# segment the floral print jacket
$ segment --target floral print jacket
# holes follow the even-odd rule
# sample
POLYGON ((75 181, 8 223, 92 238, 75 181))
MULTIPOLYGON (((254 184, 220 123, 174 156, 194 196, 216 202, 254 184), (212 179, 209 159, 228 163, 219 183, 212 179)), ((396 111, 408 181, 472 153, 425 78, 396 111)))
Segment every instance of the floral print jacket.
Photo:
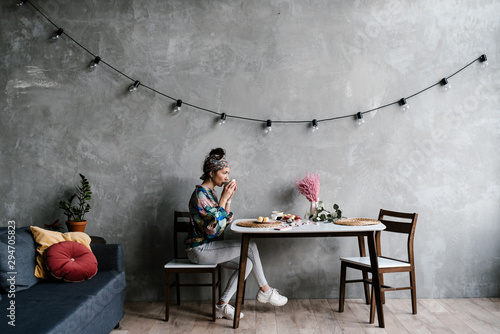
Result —
POLYGON ((186 248, 190 248, 214 241, 223 239, 223 233, 226 226, 232 221, 233 213, 227 213, 226 210, 218 205, 218 201, 216 193, 208 187, 197 185, 195 190, 192 195, 189 204, 189 210, 191 217, 191 221, 189 227, 189 231, 185 241, 186 248))

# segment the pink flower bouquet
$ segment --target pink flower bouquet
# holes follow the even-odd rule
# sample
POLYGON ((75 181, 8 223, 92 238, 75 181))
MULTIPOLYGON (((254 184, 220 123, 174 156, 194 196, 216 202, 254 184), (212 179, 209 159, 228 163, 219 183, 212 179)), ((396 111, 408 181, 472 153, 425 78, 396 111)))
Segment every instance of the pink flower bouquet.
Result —
POLYGON ((318 173, 306 173, 306 177, 300 181, 296 179, 296 185, 300 193, 307 198, 309 202, 318 202, 319 198, 320 182, 318 173))

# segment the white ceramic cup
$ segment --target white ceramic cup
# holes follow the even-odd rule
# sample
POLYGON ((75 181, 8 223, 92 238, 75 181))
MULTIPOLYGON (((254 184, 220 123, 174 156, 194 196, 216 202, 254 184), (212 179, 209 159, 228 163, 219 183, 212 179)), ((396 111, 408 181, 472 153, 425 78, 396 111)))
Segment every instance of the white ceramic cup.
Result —
POLYGON ((272 211, 271 218, 271 219, 276 220, 279 218, 281 218, 283 216, 283 212, 281 211, 272 211))

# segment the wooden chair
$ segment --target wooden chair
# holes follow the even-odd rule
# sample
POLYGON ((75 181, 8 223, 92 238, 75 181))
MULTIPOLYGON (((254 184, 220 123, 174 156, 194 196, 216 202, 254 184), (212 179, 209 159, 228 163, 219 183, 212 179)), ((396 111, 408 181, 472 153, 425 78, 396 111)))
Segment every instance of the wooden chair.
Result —
MULTIPOLYGON (((412 310, 413 314, 417 314, 417 304, 414 261, 414 250, 413 246, 415 229, 418 215, 417 213, 406 213, 390 211, 381 209, 378 218, 386 227, 385 231, 377 232, 376 237, 376 243, 380 273, 381 295, 382 302, 385 303, 385 291, 390 291, 403 290, 407 289, 411 290, 412 310), (406 242, 407 255, 407 259, 399 259, 383 256, 382 255, 380 239, 381 232, 385 235, 389 232, 407 234, 406 242), (397 272, 409 272, 409 286, 401 287, 393 287, 384 285, 383 276, 384 273, 394 273, 397 272)), ((370 313, 370 323, 374 322, 375 313, 374 292, 372 286, 371 299, 368 295, 368 287, 372 280, 368 278, 368 273, 370 269, 370 258, 366 255, 364 242, 364 238, 360 236, 359 241, 360 257, 341 257, 341 274, 339 304, 339 312, 343 312, 344 308, 345 294, 345 283, 363 282, 364 286, 365 296, 367 304, 371 304, 370 313), (346 280, 346 270, 348 267, 362 271, 363 279, 351 280, 346 280)))
POLYGON ((219 300, 221 297, 221 291, 220 287, 221 283, 221 267, 217 264, 194 264, 185 256, 179 256, 179 248, 178 241, 182 243, 182 249, 184 249, 182 242, 184 238, 178 239, 178 233, 187 233, 190 216, 188 212, 182 212, 174 211, 174 231, 173 235, 174 255, 174 259, 164 266, 166 279, 165 284, 166 293, 165 300, 165 321, 169 321, 169 308, 170 288, 176 286, 177 301, 177 305, 180 305, 180 287, 193 286, 208 286, 212 287, 212 321, 216 321, 216 290, 219 289, 219 300), (211 283, 181 283, 180 278, 180 274, 207 274, 211 274, 211 283), (175 274, 175 279, 171 284, 169 281, 169 274, 175 274))

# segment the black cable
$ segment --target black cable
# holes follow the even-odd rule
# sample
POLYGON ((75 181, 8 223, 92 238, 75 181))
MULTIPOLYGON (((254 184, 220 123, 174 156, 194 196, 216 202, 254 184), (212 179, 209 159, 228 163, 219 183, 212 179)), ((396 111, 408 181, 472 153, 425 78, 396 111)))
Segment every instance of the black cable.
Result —
MULTIPOLYGON (((160 92, 153 88, 146 85, 142 84, 142 86, 158 94, 168 98, 175 101, 178 100, 164 93, 160 92)), ((188 103, 184 103, 184 104, 189 105, 188 103)))
POLYGON ((28 0, 25 2, 28 3, 37 11, 48 21, 57 28, 60 28, 53 22, 44 14, 34 5, 28 0))
MULTIPOLYGON (((200 110, 209 112, 213 114, 220 115, 222 114, 215 111, 201 107, 185 102, 182 103, 189 106, 200 110)), ((227 116, 229 116, 228 114, 227 116)))
POLYGON ((117 69, 110 64, 105 61, 101 59, 101 61, 99 61, 103 63, 115 71, 123 76, 124 76, 134 82, 135 82, 135 79, 134 79, 117 69))
POLYGON ((448 79, 459 73, 461 71, 468 67, 478 60, 481 60, 479 59, 483 56, 481 56, 477 58, 468 64, 457 71, 445 79, 448 79))
POLYGON ((324 122, 336 120, 346 118, 352 117, 356 116, 357 112, 356 114, 348 115, 338 116, 330 118, 322 119, 318 119, 318 122, 324 122))
POLYGON ((257 122, 266 123, 267 120, 264 120, 252 118, 242 116, 232 115, 226 114, 226 117, 231 118, 239 119, 244 120, 252 121, 257 122))
POLYGON ((429 89, 435 86, 440 84, 440 82, 436 83, 416 93, 405 98, 407 99, 407 100, 415 96, 420 94, 429 89))
POLYGON ((95 58, 97 56, 95 55, 90 51, 78 42, 65 32, 64 33, 65 35, 75 43, 91 55, 95 58))
MULTIPOLYGON (((226 112, 226 117, 257 122, 266 123, 267 120, 253 118, 227 114, 226 112)), ((273 120, 273 123, 289 124, 310 123, 312 120, 273 120)), ((192 104, 186 102, 182 102, 186 105, 199 110, 208 112, 219 116, 223 113, 218 112, 192 104)), ((355 116, 359 113, 355 113, 354 114, 338 116, 324 119, 318 119, 317 122, 326 122, 355 116)), ((100 61, 118 73, 134 82, 137 81, 128 75, 112 66, 112 65, 101 59, 100 61)), ((152 91, 155 93, 170 99, 176 102, 177 99, 146 85, 142 84, 143 87, 152 91)), ((395 104, 399 104, 399 100, 384 105, 361 112, 360 113, 363 114, 382 109, 395 104)), ((44 14, 44 13, 28 0, 25 2, 28 3, 49 22, 57 28, 60 28, 44 14)), ((97 56, 82 45, 65 32, 64 33, 67 37, 76 44, 95 58, 97 56)), ((420 94, 440 84, 441 81, 425 88, 418 92, 406 97, 407 100, 420 94)), ((481 59, 482 56, 480 56, 445 79, 449 79, 471 65, 475 62, 481 59)))
MULTIPOLYGON (((310 120, 277 120, 273 120, 272 122, 274 123, 289 124, 309 123, 312 121, 310 120)), ((266 122, 267 121, 261 120, 264 122, 266 122)))

